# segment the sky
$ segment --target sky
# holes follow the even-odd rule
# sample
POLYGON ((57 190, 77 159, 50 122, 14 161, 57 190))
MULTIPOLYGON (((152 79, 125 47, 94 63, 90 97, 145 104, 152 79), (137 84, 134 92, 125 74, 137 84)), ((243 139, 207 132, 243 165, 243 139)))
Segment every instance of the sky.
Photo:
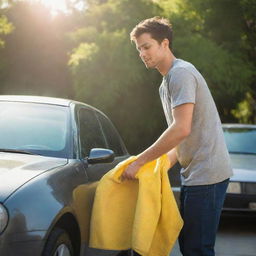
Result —
POLYGON ((27 1, 34 2, 40 2, 44 4, 46 6, 51 10, 51 14, 54 16, 55 16, 60 12, 62 12, 67 13, 68 11, 67 2, 68 2, 73 5, 73 7, 77 9, 81 9, 81 11, 84 7, 85 1, 73 0, 29 0, 27 1))

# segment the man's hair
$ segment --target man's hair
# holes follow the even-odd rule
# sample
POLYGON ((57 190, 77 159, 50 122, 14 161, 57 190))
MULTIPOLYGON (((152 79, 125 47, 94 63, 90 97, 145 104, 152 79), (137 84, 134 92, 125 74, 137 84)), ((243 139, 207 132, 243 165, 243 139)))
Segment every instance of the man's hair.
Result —
POLYGON ((144 33, 149 33, 153 39, 155 39, 160 44, 165 38, 169 40, 169 48, 172 49, 172 26, 167 19, 159 17, 154 17, 152 18, 146 19, 142 21, 134 27, 130 34, 130 37, 131 41, 134 41, 140 36, 144 33))

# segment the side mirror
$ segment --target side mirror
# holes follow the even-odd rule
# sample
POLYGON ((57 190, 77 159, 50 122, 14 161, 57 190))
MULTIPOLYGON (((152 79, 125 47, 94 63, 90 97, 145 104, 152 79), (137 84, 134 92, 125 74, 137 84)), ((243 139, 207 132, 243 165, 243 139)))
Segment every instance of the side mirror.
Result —
POLYGON ((114 158, 115 155, 113 151, 109 149, 98 148, 94 148, 90 150, 89 157, 87 159, 88 163, 92 164, 101 163, 109 163, 113 162, 114 158))

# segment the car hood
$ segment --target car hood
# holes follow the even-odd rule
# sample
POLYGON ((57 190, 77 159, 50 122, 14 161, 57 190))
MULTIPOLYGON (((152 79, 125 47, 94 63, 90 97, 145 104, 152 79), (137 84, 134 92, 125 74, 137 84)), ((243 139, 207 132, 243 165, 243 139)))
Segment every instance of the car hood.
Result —
POLYGON ((67 159, 59 158, 47 157, 35 155, 31 155, 14 153, 5 153, 1 152, 0 155, 0 180, 1 184, 0 189, 0 202, 2 202, 21 186, 30 180, 42 173, 46 171, 54 168, 59 166, 67 164, 67 159))
POLYGON ((236 154, 230 154, 231 161, 233 169, 234 174, 231 178, 232 181, 251 182, 256 182, 256 155, 236 154))

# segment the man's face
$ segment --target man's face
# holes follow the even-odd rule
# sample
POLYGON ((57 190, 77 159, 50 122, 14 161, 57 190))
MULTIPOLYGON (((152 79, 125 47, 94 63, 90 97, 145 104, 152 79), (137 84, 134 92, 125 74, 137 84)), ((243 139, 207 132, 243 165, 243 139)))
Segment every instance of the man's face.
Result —
POLYGON ((165 55, 165 47, 166 43, 164 43, 164 41, 160 44, 154 39, 153 39, 149 33, 144 33, 138 37, 135 41, 136 47, 139 53, 139 55, 142 60, 148 69, 149 68, 157 68, 163 59, 165 55))

